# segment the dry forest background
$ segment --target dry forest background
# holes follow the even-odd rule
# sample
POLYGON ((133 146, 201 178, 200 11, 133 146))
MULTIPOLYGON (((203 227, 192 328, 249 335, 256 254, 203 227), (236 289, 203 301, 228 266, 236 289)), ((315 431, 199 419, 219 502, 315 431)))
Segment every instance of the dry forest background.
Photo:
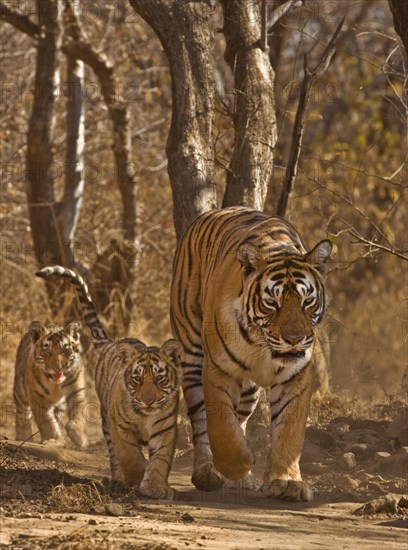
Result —
MULTIPOLYGON (((278 138, 265 208, 271 214, 275 213, 289 153, 293 127, 303 76, 304 53, 310 67, 315 65, 342 17, 345 21, 331 63, 312 88, 307 110, 298 174, 285 215, 299 231, 308 247, 326 236, 334 242, 336 250, 328 280, 332 301, 324 324, 331 344, 331 378, 334 391, 352 398, 387 401, 398 398, 407 361, 407 251, 407 106, 406 81, 408 73, 404 49, 396 32, 387 0, 343 0, 339 1, 307 1, 281 19, 268 38, 270 56, 275 75, 275 94, 278 138)), ((169 289, 176 238, 173 221, 173 202, 167 169, 166 142, 171 120, 172 92, 168 63, 157 36, 125 0, 81 2, 79 21, 93 48, 113 64, 117 93, 129 109, 131 142, 130 167, 135 183, 137 214, 136 234, 121 257, 121 265, 130 263, 135 272, 129 296, 124 286, 111 289, 110 303, 99 308, 114 337, 129 335, 157 344, 171 335, 168 318, 169 289), (130 299, 134 303, 130 321, 124 311, 130 299)), ((32 320, 52 318, 44 285, 33 276, 37 268, 26 196, 26 155, 28 125, 32 107, 36 60, 36 41, 3 21, 0 28, 2 94, 0 104, 0 136, 2 144, 0 229, 2 246, 1 265, 1 337, 3 366, 12 363, 19 339, 32 320)), ((85 64, 83 92, 85 133, 83 174, 84 180, 83 200, 73 242, 76 258, 86 273, 110 246, 123 246, 123 201, 118 185, 112 146, 112 125, 99 80, 90 66, 85 64)), ((216 83, 215 144, 217 201, 221 207, 234 141, 233 114, 235 101, 231 72, 223 57, 225 47, 220 10, 215 6, 212 18, 214 75, 216 83)), ((67 59, 61 54, 53 137, 53 177, 56 201, 63 197, 67 137, 66 118, 68 91, 65 81, 67 59)), ((19 9, 35 21, 35 1, 19 2, 19 9)), ((2 382, 11 370, 2 368, 2 382)), ((57 315, 61 322, 67 305, 57 315)))

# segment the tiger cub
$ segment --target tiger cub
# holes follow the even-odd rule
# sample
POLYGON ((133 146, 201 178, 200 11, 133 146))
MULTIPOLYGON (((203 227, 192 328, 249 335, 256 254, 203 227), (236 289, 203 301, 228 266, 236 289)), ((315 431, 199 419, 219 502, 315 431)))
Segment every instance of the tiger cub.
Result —
POLYGON ((73 442, 80 447, 86 447, 88 442, 85 430, 85 420, 83 408, 85 400, 85 377, 81 357, 80 332, 81 324, 77 322, 68 323, 64 327, 53 324, 45 324, 35 321, 30 324, 28 332, 24 335, 19 345, 16 357, 13 396, 16 407, 15 425, 16 429, 16 440, 28 440, 32 434, 31 420, 33 415, 40 432, 42 442, 50 441, 63 442, 63 437, 60 427, 60 416, 64 408, 68 408, 69 421, 65 429, 73 442))
POLYGON ((77 291, 86 323, 93 337, 93 342, 99 353, 99 359, 95 372, 95 384, 101 407, 102 427, 109 452, 111 473, 113 480, 138 485, 142 495, 152 498, 173 498, 173 491, 167 483, 175 448, 177 432, 177 418, 180 382, 181 344, 175 340, 167 340, 160 348, 147 346, 137 339, 110 340, 101 324, 97 315, 86 284, 82 278, 74 272, 59 266, 53 266, 41 269, 36 275, 44 278, 56 275, 66 279, 73 284, 77 291), (148 460, 143 456, 142 447, 148 445, 148 460))

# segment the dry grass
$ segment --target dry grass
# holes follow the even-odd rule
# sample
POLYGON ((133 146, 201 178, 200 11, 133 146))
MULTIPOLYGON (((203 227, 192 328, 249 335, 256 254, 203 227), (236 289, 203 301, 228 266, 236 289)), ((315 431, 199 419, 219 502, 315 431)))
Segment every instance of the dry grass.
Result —
POLYGON ((88 484, 79 484, 79 483, 68 486, 60 484, 53 488, 50 497, 50 501, 54 509, 60 512, 69 512, 86 513, 95 512, 97 506, 102 504, 102 498, 97 486, 93 481, 88 484))

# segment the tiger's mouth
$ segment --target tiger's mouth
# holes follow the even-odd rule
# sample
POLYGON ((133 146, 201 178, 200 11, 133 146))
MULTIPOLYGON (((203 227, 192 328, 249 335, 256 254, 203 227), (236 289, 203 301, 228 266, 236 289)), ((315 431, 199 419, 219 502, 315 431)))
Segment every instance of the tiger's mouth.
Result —
POLYGON ((61 373, 48 373, 49 378, 54 382, 57 383, 61 383, 65 378, 65 373, 63 372, 59 372, 61 373))
POLYGON ((154 412, 159 408, 157 402, 155 402, 151 404, 147 404, 143 401, 139 400, 136 399, 135 401, 137 405, 144 413, 148 414, 154 412))
POLYGON ((272 355, 273 357, 285 359, 286 358, 288 359, 301 358, 305 356, 305 350, 298 350, 295 349, 284 352, 280 352, 272 350, 272 355))

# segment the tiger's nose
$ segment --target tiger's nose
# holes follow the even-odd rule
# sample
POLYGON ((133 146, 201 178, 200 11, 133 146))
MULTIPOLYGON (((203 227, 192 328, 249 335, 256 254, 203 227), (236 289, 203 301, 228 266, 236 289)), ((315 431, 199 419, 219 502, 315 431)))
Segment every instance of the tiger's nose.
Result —
POLYGON ((287 335, 283 337, 284 341, 292 345, 295 345, 299 343, 303 338, 303 336, 287 335))
POLYGON ((142 398, 142 399, 145 404, 145 405, 150 406, 155 402, 155 396, 151 394, 144 394, 142 398))

